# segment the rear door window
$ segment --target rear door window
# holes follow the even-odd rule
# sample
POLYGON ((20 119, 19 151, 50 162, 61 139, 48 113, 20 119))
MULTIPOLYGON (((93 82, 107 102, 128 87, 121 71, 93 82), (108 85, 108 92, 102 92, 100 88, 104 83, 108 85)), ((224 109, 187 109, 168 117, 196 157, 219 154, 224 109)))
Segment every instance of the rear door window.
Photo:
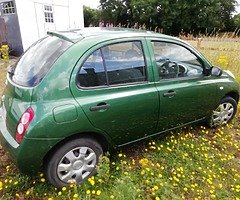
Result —
POLYGON ((143 82, 147 80, 146 71, 146 67, 142 45, 140 41, 133 41, 129 42, 125 42, 108 45, 101 48, 93 52, 87 59, 83 64, 78 75, 78 84, 82 87, 88 87, 109 86, 114 85, 136 83, 143 82))
POLYGON ((72 43, 67 41, 59 38, 57 37, 50 36, 42 39, 41 39, 32 45, 23 55, 17 63, 14 70, 12 74, 12 80, 19 85, 25 86, 28 87, 32 87, 38 84, 43 78, 47 73, 53 64, 62 53, 74 43, 72 43))

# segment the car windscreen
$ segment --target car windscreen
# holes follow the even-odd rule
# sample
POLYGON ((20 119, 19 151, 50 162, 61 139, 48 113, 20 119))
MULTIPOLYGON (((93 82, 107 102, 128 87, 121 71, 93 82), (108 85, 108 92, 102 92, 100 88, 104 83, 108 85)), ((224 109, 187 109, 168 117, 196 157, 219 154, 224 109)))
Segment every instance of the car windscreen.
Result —
POLYGON ((19 85, 28 87, 32 87, 38 84, 44 77, 50 69, 53 64, 63 52, 73 44, 73 43, 70 42, 57 37, 52 36, 48 36, 48 37, 43 38, 38 41, 31 46, 23 55, 19 60, 13 70, 12 75, 12 79, 15 83, 19 85))

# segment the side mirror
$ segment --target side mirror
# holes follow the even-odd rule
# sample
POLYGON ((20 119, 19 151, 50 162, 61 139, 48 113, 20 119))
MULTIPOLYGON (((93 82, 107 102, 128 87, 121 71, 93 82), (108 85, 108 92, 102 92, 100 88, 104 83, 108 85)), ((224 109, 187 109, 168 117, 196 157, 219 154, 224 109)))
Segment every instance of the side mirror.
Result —
POLYGON ((214 76, 220 77, 221 76, 223 71, 222 70, 221 68, 217 67, 212 67, 211 71, 211 75, 214 76))

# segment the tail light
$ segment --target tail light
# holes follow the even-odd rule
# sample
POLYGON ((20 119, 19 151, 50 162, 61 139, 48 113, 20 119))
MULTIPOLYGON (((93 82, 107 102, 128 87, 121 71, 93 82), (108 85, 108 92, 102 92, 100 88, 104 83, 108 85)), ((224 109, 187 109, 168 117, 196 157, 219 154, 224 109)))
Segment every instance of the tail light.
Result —
POLYGON ((23 114, 20 120, 19 121, 16 132, 16 140, 18 143, 22 143, 21 142, 28 127, 34 116, 34 112, 32 108, 30 106, 23 114))

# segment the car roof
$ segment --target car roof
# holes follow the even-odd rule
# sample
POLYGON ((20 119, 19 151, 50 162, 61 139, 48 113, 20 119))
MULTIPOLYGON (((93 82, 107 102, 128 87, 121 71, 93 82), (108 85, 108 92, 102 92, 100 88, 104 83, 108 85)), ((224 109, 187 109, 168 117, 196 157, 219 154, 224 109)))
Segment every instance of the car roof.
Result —
POLYGON ((150 31, 135 29, 126 28, 110 27, 90 27, 86 28, 80 29, 75 29, 67 31, 63 31, 55 32, 50 31, 46 34, 64 39, 73 43, 76 43, 85 38, 90 37, 100 37, 104 38, 104 36, 108 35, 109 37, 116 38, 125 37, 129 37, 133 36, 138 37, 142 36, 143 37, 149 36, 154 37, 166 38, 171 39, 178 40, 177 38, 158 33, 157 33, 150 31))

